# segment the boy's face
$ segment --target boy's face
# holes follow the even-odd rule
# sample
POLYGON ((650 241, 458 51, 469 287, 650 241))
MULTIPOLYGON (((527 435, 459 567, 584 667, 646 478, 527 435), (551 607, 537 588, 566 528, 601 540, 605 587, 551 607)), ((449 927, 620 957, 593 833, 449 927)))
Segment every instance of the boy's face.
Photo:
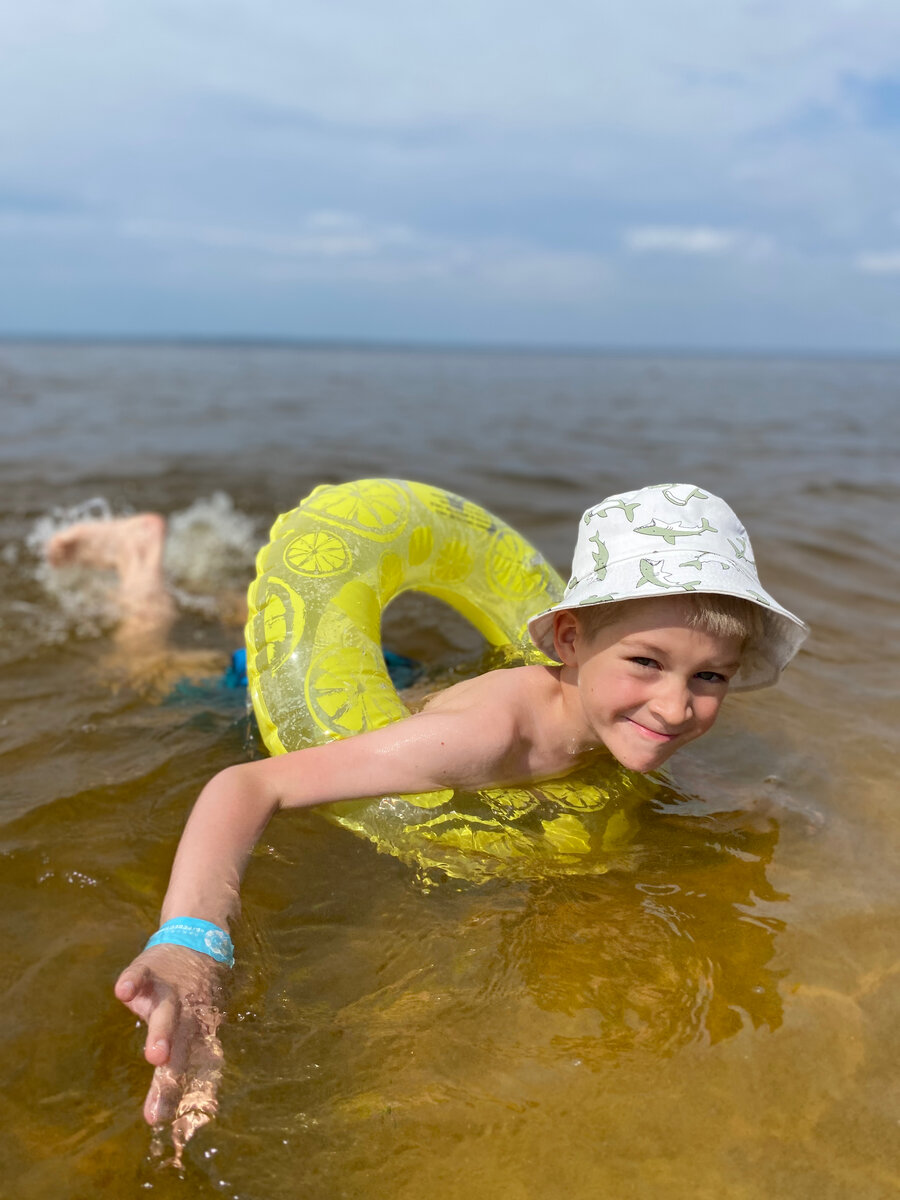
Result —
POLYGON ((678 749, 708 731, 716 719, 730 680, 740 666, 741 640, 736 637, 721 638, 690 627, 686 622, 686 604, 681 597, 658 597, 631 604, 623 617, 589 637, 583 632, 574 613, 565 611, 556 617, 557 648, 565 666, 577 671, 577 708, 571 715, 575 722, 585 721, 582 737, 599 739, 625 768, 645 772, 658 768, 678 749))

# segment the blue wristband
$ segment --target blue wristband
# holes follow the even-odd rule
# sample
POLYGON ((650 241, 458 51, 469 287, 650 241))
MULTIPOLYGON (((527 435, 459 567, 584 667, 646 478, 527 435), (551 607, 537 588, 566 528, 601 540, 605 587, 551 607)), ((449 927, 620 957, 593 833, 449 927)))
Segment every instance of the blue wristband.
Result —
POLYGON ((148 940, 145 949, 160 944, 180 945, 202 953, 231 968, 234 963, 234 951, 232 939, 224 930, 212 923, 201 919, 184 917, 167 920, 148 940))

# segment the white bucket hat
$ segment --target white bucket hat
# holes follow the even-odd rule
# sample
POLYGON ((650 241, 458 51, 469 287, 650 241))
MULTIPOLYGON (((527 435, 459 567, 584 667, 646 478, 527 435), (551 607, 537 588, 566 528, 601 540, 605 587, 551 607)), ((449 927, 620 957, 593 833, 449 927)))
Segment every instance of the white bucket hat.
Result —
POLYGON ((782 606, 763 588, 758 576, 748 534, 732 509, 721 499, 691 484, 664 484, 612 496, 582 514, 571 574, 562 602, 534 616, 528 623, 529 635, 542 652, 558 662, 553 635, 553 614, 564 610, 682 592, 705 592, 740 597, 761 607, 765 614, 762 634, 745 647, 740 669, 732 680, 731 690, 748 690, 773 685, 809 633, 808 625, 782 606))

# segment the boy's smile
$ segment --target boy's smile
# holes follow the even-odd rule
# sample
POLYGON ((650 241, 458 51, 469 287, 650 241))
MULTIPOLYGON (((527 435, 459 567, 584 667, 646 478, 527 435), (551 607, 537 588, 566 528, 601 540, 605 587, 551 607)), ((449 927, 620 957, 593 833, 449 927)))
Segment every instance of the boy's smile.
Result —
POLYGON ((576 616, 559 613, 557 630, 565 677, 576 686, 569 717, 580 726, 583 745, 602 743, 625 768, 645 772, 661 766, 677 749, 707 732, 716 719, 730 680, 740 665, 741 643, 738 637, 719 637, 688 625, 685 601, 677 597, 658 597, 630 604, 623 617, 589 636, 580 628, 576 616))

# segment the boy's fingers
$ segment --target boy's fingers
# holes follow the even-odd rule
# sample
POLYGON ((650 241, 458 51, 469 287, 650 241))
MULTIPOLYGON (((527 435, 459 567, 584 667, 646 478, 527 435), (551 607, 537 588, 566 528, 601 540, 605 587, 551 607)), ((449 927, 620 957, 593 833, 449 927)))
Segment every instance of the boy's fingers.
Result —
POLYGON ((137 988, 130 972, 126 971, 119 977, 114 986, 114 993, 117 999, 126 1004, 136 995, 137 988))
POLYGON ((147 1022, 154 1006, 156 978, 147 966, 135 969, 130 967, 120 975, 114 986, 114 995, 136 1015, 147 1022))
POLYGON ((114 986, 114 993, 117 998, 124 1003, 129 1003, 146 985, 149 973, 146 967, 136 968, 132 964, 120 974, 114 986))
POLYGON ((169 1062, 171 1057, 173 1042, 176 1033, 180 1012, 180 1007, 171 988, 166 988, 165 992, 160 996, 147 1017, 147 1034, 144 1053, 148 1062, 157 1067, 169 1062))
MULTIPOLYGON (((218 1109, 217 1090, 222 1074, 223 1054, 222 1047, 216 1033, 220 1017, 218 1010, 207 1005, 196 1005, 192 1011, 192 1027, 189 1039, 185 1044, 186 1059, 182 1062, 179 1054, 173 1057, 172 1064, 180 1063, 182 1085, 172 1130, 173 1142, 177 1151, 184 1146, 194 1133, 212 1120, 218 1109)), ((176 1051, 180 1051, 180 1045, 176 1041, 176 1051)))
POLYGON ((148 1039, 144 1057, 157 1065, 144 1107, 145 1118, 150 1124, 169 1123, 176 1117, 183 1098, 192 1046, 199 1033, 196 1019, 190 1009, 168 997, 160 1006, 162 1013, 154 1013, 153 1023, 148 1029, 148 1039), (151 1057, 151 1040, 154 1036, 160 1055, 164 1045, 166 1052, 166 1059, 151 1057))
POLYGON ((144 1117, 147 1123, 151 1125, 171 1122, 176 1114, 183 1090, 183 1079, 167 1064, 156 1068, 144 1105, 144 1117))
POLYGON ((144 1117, 151 1125, 168 1124, 180 1117, 179 1129, 173 1136, 182 1147, 194 1130, 212 1118, 216 1108, 215 1094, 221 1067, 221 1046, 215 1033, 223 1015, 212 999, 222 990, 223 968, 193 951, 165 945, 146 950, 115 980, 114 996, 147 1025, 143 1056, 156 1069, 144 1105, 144 1117))

